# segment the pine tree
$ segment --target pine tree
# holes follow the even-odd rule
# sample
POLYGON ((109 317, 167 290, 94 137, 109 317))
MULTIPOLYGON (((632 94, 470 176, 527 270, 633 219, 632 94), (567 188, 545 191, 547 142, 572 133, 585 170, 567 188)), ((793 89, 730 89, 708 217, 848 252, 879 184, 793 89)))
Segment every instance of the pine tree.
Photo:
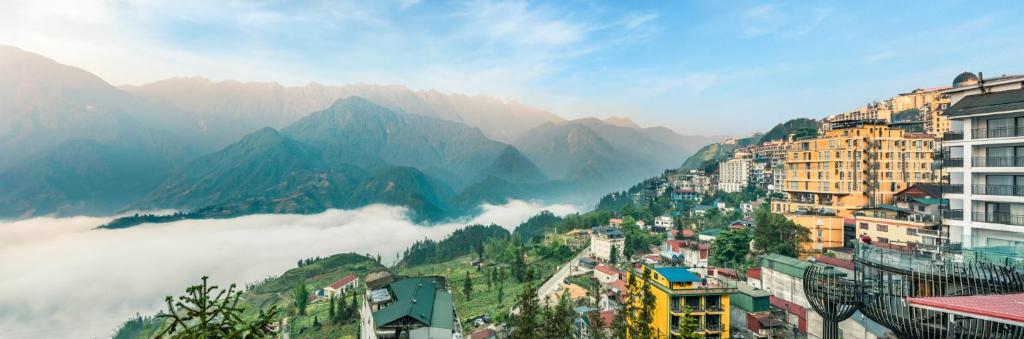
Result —
POLYGON ((682 334, 681 339, 700 339, 704 337, 698 332, 699 320, 697 316, 692 316, 692 310, 689 306, 685 306, 684 311, 684 317, 679 320, 680 333, 682 334))
POLYGON ((612 333, 613 338, 627 338, 627 329, 626 312, 623 310, 619 310, 621 311, 616 312, 615 316, 611 325, 612 333))
POLYGON ((638 319, 639 319, 640 327, 638 333, 642 338, 660 337, 660 333, 654 333, 653 322, 654 324, 654 309, 656 306, 656 302, 654 294, 651 288, 651 269, 644 268, 644 271, 642 277, 642 295, 640 299, 641 303, 638 319))
POLYGON ((471 279, 468 271, 467 270, 464 282, 463 291, 468 301, 469 300, 471 299, 471 295, 473 288, 471 279))
POLYGON ((545 309, 543 313, 543 317, 544 321, 541 326, 542 338, 568 338, 572 337, 574 317, 574 312, 568 299, 568 295, 566 292, 555 306, 545 309))
POLYGON ((590 323, 589 329, 590 339, 605 339, 608 337, 604 331, 605 324, 600 312, 594 311, 596 312, 592 312, 588 315, 590 323))
POLYGON ((503 301, 504 293, 503 288, 503 284, 499 283, 498 286, 498 290, 497 299, 499 304, 501 304, 503 301))
POLYGON ((336 299, 334 294, 331 294, 330 298, 329 299, 328 317, 328 321, 333 321, 335 320, 337 315, 336 312, 336 299))
POLYGON ((682 219, 681 218, 677 218, 676 220, 675 218, 675 226, 674 228, 676 232, 675 237, 676 240, 684 240, 682 219))
POLYGON ((485 273, 486 282, 488 290, 489 291, 491 290, 494 280, 492 274, 489 274, 485 273))
POLYGON ((168 325, 154 337, 159 338, 259 338, 272 336, 274 332, 270 329, 273 319, 277 314, 277 306, 272 306, 267 313, 260 309, 255 319, 248 321, 243 320, 242 315, 246 310, 238 305, 242 291, 236 291, 233 283, 227 290, 221 289, 215 285, 208 285, 208 277, 204 276, 201 284, 188 287, 184 296, 175 297, 167 296, 165 300, 168 309, 156 317, 168 325))
POLYGON ((298 315, 306 315, 306 307, 309 302, 309 298, 308 300, 310 294, 303 280, 300 279, 297 284, 293 291, 293 296, 298 315))
POLYGON ((609 262, 613 265, 617 265, 618 263, 618 255, 619 253, 617 245, 613 244, 614 245, 611 245, 609 257, 609 262))
POLYGON ((540 329, 537 317, 540 307, 536 297, 534 289, 527 283, 522 292, 517 303, 518 313, 512 316, 510 323, 514 329, 511 335, 511 339, 531 339, 535 338, 540 329))

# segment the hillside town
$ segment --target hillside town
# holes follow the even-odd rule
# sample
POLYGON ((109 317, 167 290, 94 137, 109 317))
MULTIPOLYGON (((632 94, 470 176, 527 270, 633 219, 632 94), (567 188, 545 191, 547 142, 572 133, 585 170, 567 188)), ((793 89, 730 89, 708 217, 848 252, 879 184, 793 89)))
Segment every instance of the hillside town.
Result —
MULTIPOLYGON (((394 265, 330 280, 308 292, 309 308, 330 314, 309 322, 304 303, 292 322, 280 321, 273 328, 293 334, 323 333, 344 309, 359 324, 338 319, 338 328, 360 338, 815 338, 1018 337, 1024 333, 1024 246, 1022 189, 1024 136, 1019 110, 1024 104, 1024 76, 984 77, 964 72, 948 87, 918 89, 826 118, 814 126, 785 129, 778 139, 764 140, 761 135, 724 141, 733 151, 690 168, 669 169, 624 191, 607 194, 593 212, 557 217, 549 213, 535 216, 511 233, 496 227, 472 226, 441 241, 414 244, 394 265), (975 307, 994 295, 1003 302, 975 307)), ((295 301, 307 291, 300 280, 295 301)))

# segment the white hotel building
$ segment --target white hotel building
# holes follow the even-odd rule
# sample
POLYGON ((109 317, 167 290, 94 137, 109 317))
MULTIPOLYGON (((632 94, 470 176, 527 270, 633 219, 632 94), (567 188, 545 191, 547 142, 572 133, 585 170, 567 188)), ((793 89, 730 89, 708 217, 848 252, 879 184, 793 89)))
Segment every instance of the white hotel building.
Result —
POLYGON ((943 198, 949 199, 949 209, 943 212, 944 225, 948 226, 950 243, 961 242, 964 248, 1024 246, 1024 86, 1024 76, 1019 75, 985 79, 970 73, 963 73, 954 80, 953 88, 944 91, 950 98, 951 106, 945 113, 951 122, 951 132, 943 136, 943 170, 948 176, 948 180, 943 186, 943 198))

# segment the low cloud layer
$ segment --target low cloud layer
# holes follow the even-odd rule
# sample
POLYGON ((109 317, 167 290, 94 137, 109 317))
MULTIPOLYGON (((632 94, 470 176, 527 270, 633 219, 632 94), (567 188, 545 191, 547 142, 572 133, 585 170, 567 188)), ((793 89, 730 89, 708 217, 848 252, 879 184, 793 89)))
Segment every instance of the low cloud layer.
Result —
POLYGON ((353 210, 330 210, 316 215, 257 215, 221 220, 190 220, 164 224, 154 224, 119 230, 94 230, 111 218, 78 217, 66 218, 42 218, 0 223, 0 338, 82 338, 109 337, 120 323, 136 313, 151 314, 162 308, 163 296, 180 294, 186 286, 207 275, 217 284, 254 282, 294 267, 297 259, 346 252, 381 254, 387 261, 415 241, 426 238, 438 239, 469 223, 498 224, 511 229, 529 217, 545 209, 561 215, 576 211, 569 205, 544 206, 522 201, 513 201, 504 205, 484 205, 482 214, 464 222, 424 227, 411 222, 400 207, 375 205, 353 210))

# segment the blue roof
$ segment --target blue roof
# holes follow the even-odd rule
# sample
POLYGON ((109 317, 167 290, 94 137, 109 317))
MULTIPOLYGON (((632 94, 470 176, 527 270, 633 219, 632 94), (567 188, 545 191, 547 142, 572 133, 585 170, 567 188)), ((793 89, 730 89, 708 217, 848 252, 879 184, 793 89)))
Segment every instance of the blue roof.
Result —
POLYGON ((666 278, 670 283, 681 282, 694 282, 702 280, 698 276, 683 267, 659 267, 654 269, 655 271, 666 278))

